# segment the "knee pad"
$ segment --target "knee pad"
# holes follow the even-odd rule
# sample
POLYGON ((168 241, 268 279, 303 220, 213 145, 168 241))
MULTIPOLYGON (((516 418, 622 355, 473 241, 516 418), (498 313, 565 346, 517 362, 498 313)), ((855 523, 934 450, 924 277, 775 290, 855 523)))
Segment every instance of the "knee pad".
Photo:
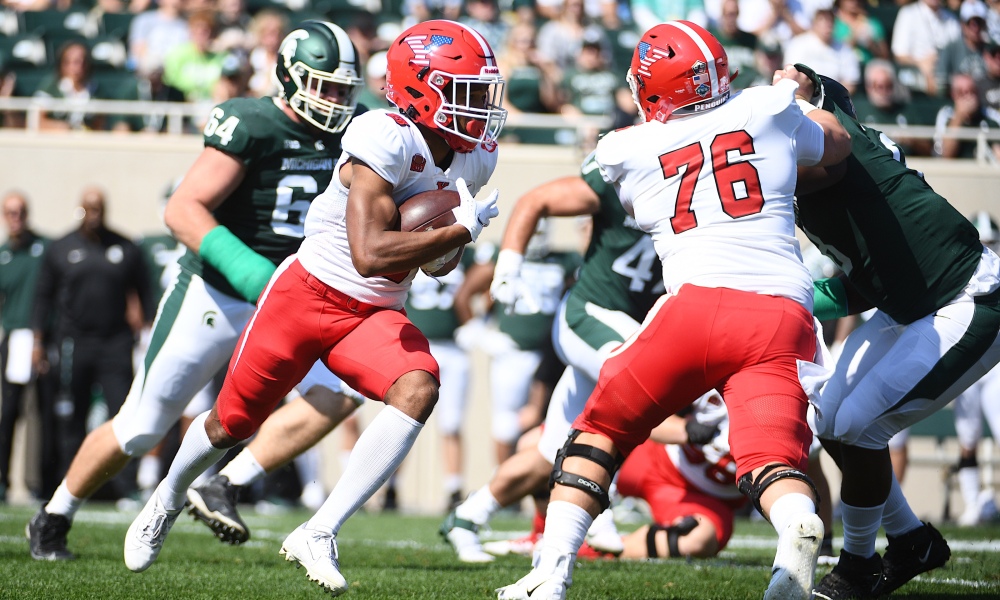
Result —
POLYGON ((785 470, 775 473, 771 473, 776 469, 789 465, 772 464, 763 468, 756 479, 752 479, 752 473, 746 473, 740 477, 737 483, 739 491, 750 499, 758 512, 764 516, 760 501, 763 492, 771 485, 777 481, 787 478, 792 478, 800 480, 806 483, 812 492, 814 501, 818 509, 819 503, 819 494, 813 482, 804 472, 790 467, 785 470))
POLYGON ((659 557, 655 541, 656 535, 663 530, 667 534, 668 558, 675 558, 680 557, 679 544, 679 538, 689 534, 698 524, 697 520, 692 516, 689 515, 684 517, 677 523, 673 525, 665 527, 657 524, 652 524, 646 536, 646 541, 648 558, 657 558, 659 557))
POLYGON ((605 469, 612 480, 621 464, 621 459, 616 460, 611 454, 592 446, 574 443, 581 431, 573 429, 564 445, 557 454, 549 484, 550 490, 557 483, 578 489, 586 493, 598 501, 603 511, 610 507, 610 499, 609 490, 589 478, 576 474, 567 472, 562 469, 563 460, 567 457, 575 456, 588 459, 605 469))

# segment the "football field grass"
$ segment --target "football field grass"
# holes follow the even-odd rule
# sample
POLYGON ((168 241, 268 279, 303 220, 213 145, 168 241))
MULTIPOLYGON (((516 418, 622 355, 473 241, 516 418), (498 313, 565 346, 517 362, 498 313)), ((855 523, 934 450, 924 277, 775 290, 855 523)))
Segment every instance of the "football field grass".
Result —
MULTIPOLYGON (((260 598, 302 599, 327 597, 305 574, 277 554, 284 536, 311 515, 301 509, 274 516, 256 515, 251 507, 244 508, 253 539, 238 548, 216 542, 206 527, 183 514, 173 529, 157 562, 146 573, 129 573, 122 560, 123 537, 134 515, 92 503, 78 514, 69 537, 69 546, 79 557, 76 561, 55 563, 31 560, 23 529, 35 509, 0 505, 0 599, 209 599, 248 600, 260 598)), ((411 598, 442 599, 495 599, 494 588, 514 582, 530 569, 527 557, 503 557, 488 565, 460 564, 438 535, 439 517, 359 513, 344 526, 339 537, 342 570, 351 587, 343 599, 372 600, 411 598)), ((760 599, 766 586, 776 537, 768 524, 739 520, 733 540, 723 555, 713 560, 636 562, 604 561, 578 563, 569 593, 570 600, 760 599)), ((893 598, 935 599, 954 598, 1000 599, 1000 524, 969 529, 940 526, 954 552, 947 566, 920 577, 894 594, 893 598)), ((528 530, 527 518, 498 518, 485 537, 502 538, 528 530)), ((830 568, 820 566, 818 578, 830 568)))

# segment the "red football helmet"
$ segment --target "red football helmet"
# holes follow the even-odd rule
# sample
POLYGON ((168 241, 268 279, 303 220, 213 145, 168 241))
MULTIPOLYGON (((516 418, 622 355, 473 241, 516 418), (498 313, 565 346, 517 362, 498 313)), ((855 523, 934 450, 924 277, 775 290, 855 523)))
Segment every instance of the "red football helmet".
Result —
POLYGON ((730 97, 730 78, 727 55, 722 45, 713 35, 697 24, 688 21, 678 20, 655 25, 644 34, 636 47, 627 78, 635 102, 644 121, 667 121, 673 116, 681 116, 707 110, 723 104, 730 97))
POLYGON ((411 27, 399 35, 387 52, 386 90, 388 99, 412 120, 436 130, 456 152, 471 152, 478 144, 497 138, 508 113, 502 106, 504 81, 498 69, 494 53, 486 40, 472 28, 456 22, 441 20, 430 20, 411 27))

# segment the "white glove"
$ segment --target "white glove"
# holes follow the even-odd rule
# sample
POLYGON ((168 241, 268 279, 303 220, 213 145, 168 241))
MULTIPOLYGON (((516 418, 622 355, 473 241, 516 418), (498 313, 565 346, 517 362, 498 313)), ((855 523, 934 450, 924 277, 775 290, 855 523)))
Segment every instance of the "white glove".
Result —
POLYGON ((521 304, 520 314, 531 314, 540 312, 528 285, 520 276, 520 268, 524 261, 523 255, 513 250, 507 249, 501 251, 498 256, 490 289, 491 298, 495 301, 505 305, 505 313, 512 314, 519 301, 521 304))
POLYGON ((425 264, 420 267, 423 272, 429 276, 433 276, 436 272, 440 270, 451 260, 456 256, 461 247, 452 250, 444 255, 425 264))
POLYGON ((469 191, 464 178, 457 178, 456 187, 460 196, 460 205, 452 210, 457 223, 469 230, 473 242, 476 241, 483 228, 487 226, 492 218, 498 217, 499 211, 496 206, 500 191, 495 189, 486 200, 478 202, 474 199, 469 191))

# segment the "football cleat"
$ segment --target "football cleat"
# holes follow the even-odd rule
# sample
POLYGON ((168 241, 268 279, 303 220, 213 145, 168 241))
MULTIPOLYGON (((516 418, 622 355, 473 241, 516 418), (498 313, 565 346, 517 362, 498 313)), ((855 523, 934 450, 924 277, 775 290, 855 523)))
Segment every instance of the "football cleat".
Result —
POLYGON ((581 546, 577 553, 577 558, 581 560, 611 560, 616 558, 617 554, 598 549, 585 541, 581 546))
POLYGON ((883 562, 879 554, 875 552, 870 558, 863 558, 846 551, 842 550, 839 561, 832 571, 823 578, 813 591, 813 597, 823 600, 863 600, 881 597, 887 593, 884 587, 883 562))
POLYGON ((537 543, 541 540, 541 535, 533 532, 526 536, 514 539, 506 540, 501 540, 485 543, 481 546, 485 552, 495 556, 517 555, 524 556, 532 556, 537 543))
POLYGON ((498 600, 565 600, 567 589, 571 583, 571 574, 575 555, 560 555, 556 560, 554 569, 543 571, 536 567, 524 577, 515 583, 496 590, 498 600))
POLYGON ((189 514, 209 527, 222 542, 236 545, 246 542, 251 536, 248 528, 238 513, 237 507, 241 486, 233 485, 226 476, 217 474, 202 485, 189 488, 187 492, 187 505, 189 514))
POLYGON ((813 587, 818 554, 824 533, 824 527, 820 518, 814 513, 804 513, 793 519, 779 537, 769 585, 764 595, 764 600, 807 600, 810 596, 813 587))
POLYGON ((279 552, 287 561, 297 563, 297 567, 306 567, 306 576, 336 597, 348 590, 348 583, 339 570, 339 554, 336 540, 333 534, 309 528, 302 524, 286 537, 279 552))
POLYGON ((149 568, 155 561, 170 530, 183 509, 168 511, 161 502, 158 493, 154 492, 142 510, 132 523, 127 532, 124 545, 124 559, 127 567, 134 572, 141 572, 149 568))
POLYGON ((67 549, 67 534, 71 526, 70 520, 63 515, 47 513, 43 505, 25 527, 25 535, 29 540, 30 552, 33 559, 54 561, 61 560, 72 560, 77 557, 67 549))
POLYGON ((931 525, 925 522, 922 526, 898 537, 888 536, 888 543, 883 560, 884 580, 884 594, 892 593, 920 574, 942 566, 949 560, 951 553, 950 548, 941 534, 931 525))
POLYGON ((483 563, 495 561, 494 556, 485 552, 478 536, 479 526, 471 521, 457 517, 455 511, 451 511, 448 515, 439 530, 440 535, 455 549, 461 562, 470 563, 483 563))

